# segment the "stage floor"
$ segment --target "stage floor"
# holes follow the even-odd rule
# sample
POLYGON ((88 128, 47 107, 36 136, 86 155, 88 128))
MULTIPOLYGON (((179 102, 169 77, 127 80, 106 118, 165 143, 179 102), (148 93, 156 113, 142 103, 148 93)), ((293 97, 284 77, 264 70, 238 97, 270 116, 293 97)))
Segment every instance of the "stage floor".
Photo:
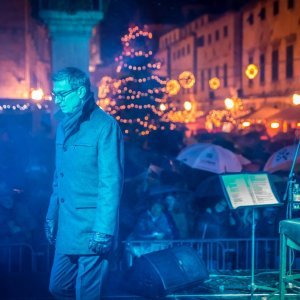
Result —
MULTIPOLYGON (((158 299, 175 299, 179 300, 190 299, 253 299, 267 300, 278 299, 278 272, 264 270, 256 271, 254 283, 256 287, 253 297, 251 298, 250 288, 251 284, 251 272, 235 270, 236 271, 217 273, 219 272, 211 272, 209 279, 193 287, 170 294, 165 297, 155 298, 158 299)), ((9 274, 0 274, 0 300, 44 300, 53 299, 48 292, 48 286, 49 274, 42 273, 26 274, 9 274)), ((135 295, 128 291, 128 287, 126 287, 126 275, 119 272, 111 272, 104 290, 103 299, 116 300, 120 299, 135 300, 154 299, 135 295)), ((293 288, 289 289, 285 299, 300 299, 300 282, 295 282, 293 288)))

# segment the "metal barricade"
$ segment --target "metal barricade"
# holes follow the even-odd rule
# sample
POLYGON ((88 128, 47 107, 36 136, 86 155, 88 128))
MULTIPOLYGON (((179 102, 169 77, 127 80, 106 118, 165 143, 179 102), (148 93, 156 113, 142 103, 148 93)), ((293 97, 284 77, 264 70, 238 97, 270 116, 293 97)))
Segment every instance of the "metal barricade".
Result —
POLYGON ((36 262, 33 249, 29 244, 0 244, 0 271, 4 273, 5 272, 13 273, 14 272, 36 272, 36 262))
MULTIPOLYGON (((246 270, 251 268, 251 239, 205 239, 201 240, 196 239, 192 240, 152 240, 126 241, 123 243, 124 247, 124 254, 122 258, 125 263, 125 268, 132 265, 134 258, 150 252, 166 249, 171 247, 184 245, 195 249, 203 259, 209 271, 218 270, 246 270)), ((42 272, 49 273, 51 268, 53 256, 54 248, 45 244, 34 250, 29 244, 0 244, 0 272, 42 272)), ((255 269, 278 269, 279 257, 279 239, 271 239, 257 238, 255 241, 255 263, 256 261, 255 269)), ((296 264, 300 262, 299 258, 295 257, 296 264)), ((124 268, 124 263, 119 266, 124 268)))
MULTIPOLYGON (((151 241, 125 241, 125 257, 127 266, 131 266, 135 257, 151 252, 166 249, 170 247, 185 245, 195 249, 203 259, 209 271, 216 270, 231 270, 235 269, 246 270, 251 268, 251 239, 206 239, 202 240, 173 240, 151 241)), ((274 238, 272 239, 257 238, 255 241, 255 248, 256 261, 255 269, 278 269, 279 247, 279 239, 274 238)))

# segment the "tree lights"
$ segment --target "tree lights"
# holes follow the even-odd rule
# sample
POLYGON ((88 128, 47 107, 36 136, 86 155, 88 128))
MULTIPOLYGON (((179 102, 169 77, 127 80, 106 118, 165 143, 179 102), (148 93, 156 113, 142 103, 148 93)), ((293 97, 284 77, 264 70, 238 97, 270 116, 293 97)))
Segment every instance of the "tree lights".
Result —
MULTIPOLYGON (((110 89, 110 98, 115 101, 113 106, 111 102, 105 109, 117 119, 121 127, 126 135, 133 136, 139 135, 143 136, 148 135, 151 131, 160 129, 161 130, 170 129, 169 119, 167 114, 172 105, 166 104, 167 99, 166 92, 174 92, 170 86, 164 79, 153 73, 161 68, 161 62, 153 60, 153 51, 149 48, 152 37, 152 33, 145 29, 141 29, 137 26, 128 29, 128 33, 121 38, 123 46, 122 54, 114 59, 118 64, 116 71, 117 77, 113 82, 114 87, 110 89)), ((101 90, 105 91, 105 87, 101 90)))
POLYGON ((169 96, 173 96, 178 94, 180 90, 180 85, 177 80, 171 79, 173 80, 169 80, 166 84, 166 92, 167 92, 169 96))

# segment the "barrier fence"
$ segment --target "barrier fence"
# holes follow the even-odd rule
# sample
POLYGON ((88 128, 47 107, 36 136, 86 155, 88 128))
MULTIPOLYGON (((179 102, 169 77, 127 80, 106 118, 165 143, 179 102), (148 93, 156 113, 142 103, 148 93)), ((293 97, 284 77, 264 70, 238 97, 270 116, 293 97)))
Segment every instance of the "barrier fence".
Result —
MULTIPOLYGON (((203 240, 172 240, 150 241, 126 241, 122 243, 123 251, 120 255, 120 262, 117 268, 126 268, 132 265, 135 258, 143 254, 168 248, 183 245, 191 247, 197 251, 204 261, 209 271, 218 270, 249 270, 251 267, 251 239, 205 239, 203 240)), ((0 244, 0 272, 49 272, 51 267, 54 249, 47 245, 43 245, 38 249, 33 249, 29 244, 0 244)), ((279 257, 279 239, 269 239, 257 238, 255 241, 255 269, 278 269, 279 257)), ((298 263, 297 255, 294 262, 298 263)))

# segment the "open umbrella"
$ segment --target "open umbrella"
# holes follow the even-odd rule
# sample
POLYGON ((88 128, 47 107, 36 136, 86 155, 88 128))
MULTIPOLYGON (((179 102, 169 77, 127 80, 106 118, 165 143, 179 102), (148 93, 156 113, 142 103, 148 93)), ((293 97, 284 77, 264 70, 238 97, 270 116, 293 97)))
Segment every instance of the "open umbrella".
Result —
POLYGON ((230 172, 240 172, 242 168, 241 162, 239 160, 236 154, 220 146, 212 144, 204 143, 199 143, 187 147, 182 150, 176 158, 176 159, 193 168, 201 170, 207 171, 218 174, 230 172))
MULTIPOLYGON (((289 171, 291 167, 297 146, 298 145, 291 145, 282 148, 271 155, 267 161, 264 167, 264 171, 266 171, 272 173, 278 171, 289 171)), ((297 156, 296 163, 300 163, 300 151, 297 156)))

